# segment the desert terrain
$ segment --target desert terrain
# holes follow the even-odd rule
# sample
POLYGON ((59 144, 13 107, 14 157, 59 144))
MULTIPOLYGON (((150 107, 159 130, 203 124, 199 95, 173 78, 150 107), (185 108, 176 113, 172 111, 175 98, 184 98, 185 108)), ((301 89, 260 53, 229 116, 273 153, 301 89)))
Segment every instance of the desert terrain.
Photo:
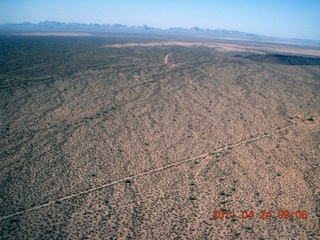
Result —
POLYGON ((320 46, 303 47, 292 44, 269 42, 256 44, 239 40, 128 36, 58 35, 47 33, 43 36, 37 33, 32 36, 0 36, 0 204, 0 239, 320 239, 320 79, 320 46), (213 219, 214 211, 234 213, 234 217, 213 219), (285 210, 291 214, 283 219, 278 213, 285 210), (249 218, 245 211, 254 213, 249 218), (272 213, 265 216, 263 211, 272 213))

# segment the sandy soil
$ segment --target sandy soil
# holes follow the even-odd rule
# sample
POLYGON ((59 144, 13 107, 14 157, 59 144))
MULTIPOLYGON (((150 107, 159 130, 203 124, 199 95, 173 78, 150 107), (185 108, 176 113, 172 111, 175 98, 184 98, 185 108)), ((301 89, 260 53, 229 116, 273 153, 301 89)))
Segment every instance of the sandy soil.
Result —
POLYGON ((216 49, 217 51, 224 52, 248 52, 262 54, 266 51, 270 51, 274 53, 280 53, 303 54, 316 56, 320 56, 320 50, 314 50, 298 49, 291 47, 286 47, 286 48, 278 46, 279 47, 273 46, 262 46, 257 49, 256 47, 245 46, 232 44, 227 44, 207 42, 208 43, 200 42, 190 42, 168 41, 163 41, 159 42, 137 43, 125 43, 121 44, 105 45, 105 47, 113 47, 117 48, 126 47, 144 47, 167 46, 180 46, 189 47, 202 46, 216 49))
MULTIPOLYGON (((256 62, 233 56, 245 46, 223 52, 220 48, 194 44, 186 45, 147 43, 142 48, 131 44, 124 47, 100 47, 115 44, 115 38, 43 38, 32 37, 14 39, 0 38, 1 49, 0 76, 1 113, 0 118, 1 147, 0 176, 0 239, 256 239, 316 239, 320 237, 320 194, 319 143, 320 137, 320 107, 319 66, 290 66, 256 62), (211 219, 214 210, 235 212, 236 217, 227 219, 211 219), (292 214, 288 219, 279 219, 277 212, 287 210, 292 214), (270 219, 259 219, 262 209, 273 214, 270 219), (253 218, 242 219, 243 210, 256 214, 253 218), (295 214, 306 210, 307 218, 299 220, 295 214)), ((252 51, 266 51, 257 48, 252 51)))
POLYGON ((168 54, 165 56, 164 63, 164 64, 168 64, 168 57, 172 54, 168 54))

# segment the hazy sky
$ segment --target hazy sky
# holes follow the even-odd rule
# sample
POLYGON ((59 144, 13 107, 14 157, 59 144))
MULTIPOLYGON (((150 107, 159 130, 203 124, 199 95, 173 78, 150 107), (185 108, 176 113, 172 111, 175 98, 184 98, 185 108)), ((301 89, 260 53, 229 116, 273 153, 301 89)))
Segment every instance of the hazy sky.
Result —
POLYGON ((50 0, 0 0, 0 23, 6 23, 29 22, 36 23, 47 20, 51 21, 68 22, 111 24, 117 23, 131 26, 134 25, 138 26, 145 25, 162 28, 177 27, 189 28, 195 26, 202 28, 235 30, 278 37, 288 37, 320 40, 320 0, 156 0, 50 0))

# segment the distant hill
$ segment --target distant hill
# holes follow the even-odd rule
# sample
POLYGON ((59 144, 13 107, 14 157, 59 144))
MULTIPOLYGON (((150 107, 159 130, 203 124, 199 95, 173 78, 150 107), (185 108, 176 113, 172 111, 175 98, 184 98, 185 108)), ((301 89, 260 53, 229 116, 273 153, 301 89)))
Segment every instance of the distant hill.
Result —
POLYGON ((260 37, 269 38, 273 38, 271 37, 270 37, 243 32, 231 30, 217 29, 214 30, 210 29, 202 29, 197 27, 193 27, 189 29, 179 28, 171 28, 167 31, 169 31, 177 33, 188 33, 192 34, 193 33, 197 33, 201 35, 207 35, 223 37, 228 37, 239 38, 237 37, 244 38, 262 38, 260 37))

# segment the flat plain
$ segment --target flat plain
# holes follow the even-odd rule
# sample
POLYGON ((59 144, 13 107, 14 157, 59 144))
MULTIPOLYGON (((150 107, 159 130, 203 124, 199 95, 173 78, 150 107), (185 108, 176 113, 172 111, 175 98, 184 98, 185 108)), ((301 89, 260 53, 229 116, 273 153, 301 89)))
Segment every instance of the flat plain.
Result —
POLYGON ((37 34, 33 36, 0 36, 0 150, 0 239, 320 239, 320 123, 320 84, 319 47, 279 43, 242 41, 238 40, 148 36, 54 36, 37 34), (214 211, 229 213, 229 218, 213 219, 214 211))

